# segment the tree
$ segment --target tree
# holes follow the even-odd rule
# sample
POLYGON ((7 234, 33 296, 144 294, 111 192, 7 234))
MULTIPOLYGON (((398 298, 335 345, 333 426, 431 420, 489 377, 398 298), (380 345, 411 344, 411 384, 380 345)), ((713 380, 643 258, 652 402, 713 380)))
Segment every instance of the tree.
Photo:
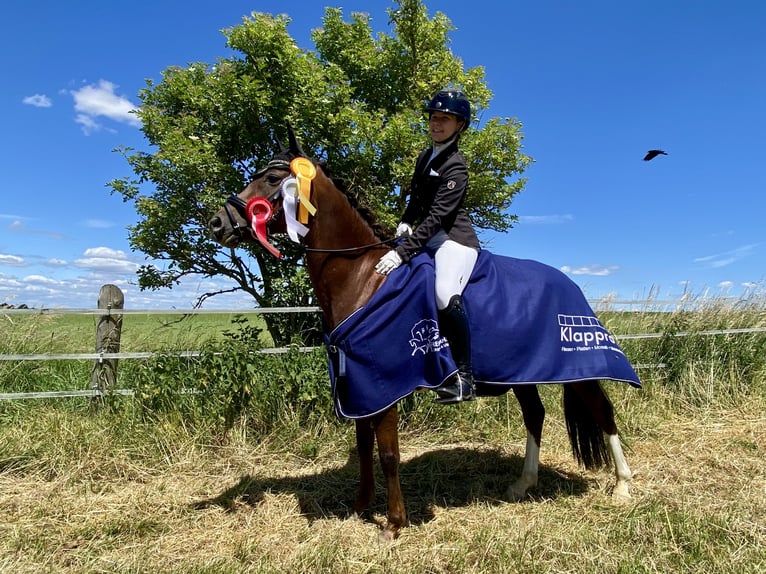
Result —
MULTIPOLYGON (((290 121, 308 154, 327 162, 335 176, 342 177, 361 202, 373 211, 382 225, 393 230, 405 205, 405 193, 416 156, 426 144, 424 101, 439 89, 452 83, 465 91, 480 119, 491 98, 481 66, 465 70, 462 61, 449 50, 450 20, 438 11, 431 19, 422 0, 397 0, 389 11, 389 33, 374 34, 368 14, 355 13, 345 22, 340 8, 326 8, 322 27, 313 31, 314 50, 299 48, 287 30, 290 18, 254 12, 239 25, 225 31, 227 46, 236 54, 210 65, 200 63, 166 69, 158 85, 149 80, 139 95, 142 130, 153 151, 120 148, 134 175, 109 182, 111 190, 134 204, 140 220, 128 229, 131 247, 168 265, 163 269, 151 264, 140 267, 138 275, 141 289, 170 287, 189 274, 231 277, 236 288, 252 295, 258 306, 311 305, 310 288, 300 264, 301 248, 279 238, 276 242, 286 257, 278 262, 256 245, 225 251, 208 237, 206 223, 230 193, 240 191, 255 171, 273 155, 275 135, 285 140, 286 122, 290 121), (241 253, 248 253, 258 271, 242 260, 241 253)), ((469 164, 471 187, 465 202, 478 229, 508 230, 516 219, 507 209, 526 181, 519 177, 531 160, 521 152, 521 124, 514 119, 493 118, 471 127, 460 144, 469 164)), ((271 318, 269 329, 279 345, 307 326, 297 318, 271 318)), ((206 293, 198 304, 216 293, 206 293)))

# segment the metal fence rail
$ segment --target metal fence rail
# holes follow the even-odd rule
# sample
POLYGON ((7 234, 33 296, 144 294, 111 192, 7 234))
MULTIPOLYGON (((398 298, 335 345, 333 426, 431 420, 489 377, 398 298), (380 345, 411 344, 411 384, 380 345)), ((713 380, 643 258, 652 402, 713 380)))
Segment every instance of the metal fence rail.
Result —
MULTIPOLYGON (((146 359, 158 356, 185 357, 189 358, 201 356, 202 351, 179 351, 174 353, 164 352, 128 352, 106 353, 68 353, 54 354, 50 353, 34 354, 0 355, 0 361, 37 361, 60 360, 96 360, 100 361, 114 359, 146 359)), ((301 352, 309 352, 319 347, 277 347, 257 350, 256 352, 264 354, 284 354, 292 350, 297 350, 301 352)))
MULTIPOLYGON (((60 360, 73 360, 146 359, 161 355, 165 356, 194 358, 201 355, 202 351, 179 351, 177 352, 129 352, 107 353, 65 353, 55 354, 51 353, 29 354, 6 354, 0 355, 0 361, 37 361, 60 360)), ((679 337, 696 336, 708 336, 742 334, 766 332, 766 327, 745 328, 712 330, 691 332, 661 333, 626 334, 615 336, 619 340, 657 339, 666 336, 679 337)), ((261 349, 255 352, 266 354, 284 354, 292 350, 297 350, 301 352, 311 352, 319 347, 285 347, 261 349)))
MULTIPOLYGON (((121 315, 185 315, 219 314, 234 315, 284 313, 311 313, 320 311, 319 307, 307 306, 305 307, 281 307, 246 309, 142 310, 114 309, 76 309, 54 308, 26 309, 0 309, 0 314, 9 315, 89 315, 98 316, 121 315)), ((158 356, 167 356, 193 358, 201 355, 202 351, 189 350, 174 352, 118 352, 70 353, 0 354, 0 361, 40 361, 63 360, 87 360, 94 361, 148 359, 158 356)), ((92 398, 108 395, 132 396, 135 392, 131 389, 111 389, 105 392, 99 389, 38 392, 10 393, 0 393, 0 400, 44 399, 70 397, 88 397, 92 398)), ((615 337, 619 340, 655 339, 665 336, 684 337, 695 335, 702 336, 730 335, 766 332, 766 327, 752 327, 754 328, 720 329, 692 332, 623 334, 615 337)), ((602 299, 589 301, 590 304, 605 307, 625 306, 678 308, 689 305, 689 301, 636 300, 618 300, 612 301, 602 299)), ((293 350, 301 352, 310 352, 322 347, 282 347, 261 349, 254 352, 265 354, 283 354, 293 350)), ((666 364, 635 364, 634 369, 650 369, 665 368, 666 364)))
POLYGON ((181 315, 185 316, 219 314, 231 315, 250 314, 298 313, 319 312, 321 308, 314 306, 307 306, 303 307, 276 307, 241 309, 189 309, 185 310, 175 309, 103 309, 51 308, 36 308, 16 309, 4 308, 0 309, 0 314, 15 315, 92 315, 96 316, 113 315, 181 315))

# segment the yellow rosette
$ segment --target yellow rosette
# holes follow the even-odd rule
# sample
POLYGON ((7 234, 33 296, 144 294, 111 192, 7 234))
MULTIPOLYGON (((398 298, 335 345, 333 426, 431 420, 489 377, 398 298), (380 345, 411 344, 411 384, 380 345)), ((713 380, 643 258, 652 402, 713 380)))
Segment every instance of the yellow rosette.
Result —
POLYGON ((316 209, 314 205, 310 202, 311 186, 311 181, 316 177, 316 169, 312 162, 306 158, 302 157, 298 157, 291 160, 290 167, 298 182, 299 196, 298 221, 303 224, 307 224, 309 215, 315 215, 316 209))

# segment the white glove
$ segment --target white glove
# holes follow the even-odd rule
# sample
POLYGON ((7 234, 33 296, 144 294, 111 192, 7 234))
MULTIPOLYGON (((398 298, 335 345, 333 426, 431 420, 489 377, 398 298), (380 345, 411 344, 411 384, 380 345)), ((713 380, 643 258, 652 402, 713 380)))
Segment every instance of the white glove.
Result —
POLYGON ((402 260, 398 253, 394 250, 392 250, 385 254, 376 265, 375 270, 377 272, 384 275, 388 275, 393 270, 402 264, 402 260))
POLYGON ((401 222, 398 226, 395 235, 395 239, 403 236, 412 236, 412 228, 409 224, 401 222))

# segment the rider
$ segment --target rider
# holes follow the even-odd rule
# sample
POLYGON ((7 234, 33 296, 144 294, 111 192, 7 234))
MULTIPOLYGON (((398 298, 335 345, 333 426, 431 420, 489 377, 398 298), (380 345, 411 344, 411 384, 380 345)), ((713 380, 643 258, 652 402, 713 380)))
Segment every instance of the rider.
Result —
POLYGON ((396 248, 382 257, 376 266, 376 272, 386 275, 426 247, 435 251, 435 291, 440 330, 447 339, 458 370, 455 376, 436 389, 438 402, 445 404, 474 400, 475 392, 471 364, 471 343, 468 319, 461 297, 477 260, 480 244, 467 212, 463 205, 468 185, 468 170, 463 156, 457 147, 461 133, 471 122, 471 106, 463 92, 452 88, 446 88, 435 94, 426 107, 429 117, 429 134, 434 144, 422 152, 417 160, 409 191, 410 197, 395 236, 404 238, 396 248), (414 231, 412 225, 418 224, 414 231))

